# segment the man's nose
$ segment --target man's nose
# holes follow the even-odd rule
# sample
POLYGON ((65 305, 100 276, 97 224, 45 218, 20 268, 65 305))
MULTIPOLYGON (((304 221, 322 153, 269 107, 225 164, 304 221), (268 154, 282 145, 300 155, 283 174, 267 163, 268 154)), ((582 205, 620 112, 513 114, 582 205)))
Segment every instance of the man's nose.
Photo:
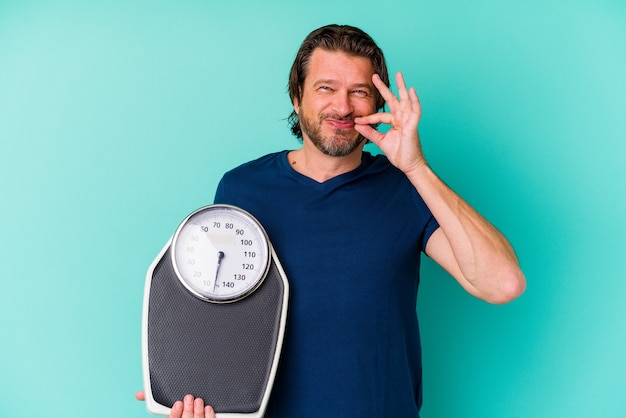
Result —
POLYGON ((350 92, 344 91, 338 91, 334 96, 333 109, 336 113, 342 116, 346 116, 352 114, 354 109, 349 93, 350 92))

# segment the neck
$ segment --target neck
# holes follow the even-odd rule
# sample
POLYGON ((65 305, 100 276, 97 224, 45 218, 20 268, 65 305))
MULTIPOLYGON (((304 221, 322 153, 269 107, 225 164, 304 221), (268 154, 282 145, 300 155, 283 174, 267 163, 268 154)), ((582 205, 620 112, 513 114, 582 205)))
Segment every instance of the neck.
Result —
POLYGON ((327 155, 318 150, 314 145, 305 140, 303 143, 303 147, 288 154, 289 163, 294 170, 320 183, 324 182, 332 178, 353 170, 359 167, 361 163, 363 145, 359 147, 352 153, 343 157, 336 157, 327 155))

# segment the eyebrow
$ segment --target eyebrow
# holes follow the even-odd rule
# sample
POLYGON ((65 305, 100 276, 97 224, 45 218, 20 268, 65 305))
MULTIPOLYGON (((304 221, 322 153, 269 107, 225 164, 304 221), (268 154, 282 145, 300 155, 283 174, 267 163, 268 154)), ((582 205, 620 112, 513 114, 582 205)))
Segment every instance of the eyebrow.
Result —
POLYGON ((319 80, 316 80, 313 84, 313 86, 316 86, 322 84, 336 84, 337 82, 336 80, 330 79, 323 79, 319 80))

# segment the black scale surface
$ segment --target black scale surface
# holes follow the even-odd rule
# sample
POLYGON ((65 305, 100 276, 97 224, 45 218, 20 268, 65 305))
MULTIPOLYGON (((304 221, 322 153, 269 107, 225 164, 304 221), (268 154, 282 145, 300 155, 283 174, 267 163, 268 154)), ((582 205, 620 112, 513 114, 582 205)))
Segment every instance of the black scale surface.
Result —
POLYGON ((172 266, 169 248, 154 269, 149 296, 148 329, 148 357, 152 394, 155 401, 168 407, 188 393, 201 397, 219 413, 251 413, 259 409, 268 383, 279 332, 284 289, 284 285, 273 259, 267 276, 262 284, 253 294, 238 302, 223 304, 205 302, 190 294, 179 281, 172 266))

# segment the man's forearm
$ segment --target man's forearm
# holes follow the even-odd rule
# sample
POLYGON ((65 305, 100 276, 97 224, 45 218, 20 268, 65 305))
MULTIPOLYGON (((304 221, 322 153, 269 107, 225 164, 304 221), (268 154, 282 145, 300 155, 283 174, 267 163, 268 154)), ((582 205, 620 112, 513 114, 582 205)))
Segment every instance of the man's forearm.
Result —
POLYGON ((517 258, 509 242, 499 231, 442 181, 427 165, 423 164, 406 175, 420 194, 438 222, 448 242, 451 254, 440 248, 433 248, 436 260, 455 276, 470 292, 483 299, 496 303, 506 302, 520 295, 525 289, 525 279, 520 269, 517 258))

